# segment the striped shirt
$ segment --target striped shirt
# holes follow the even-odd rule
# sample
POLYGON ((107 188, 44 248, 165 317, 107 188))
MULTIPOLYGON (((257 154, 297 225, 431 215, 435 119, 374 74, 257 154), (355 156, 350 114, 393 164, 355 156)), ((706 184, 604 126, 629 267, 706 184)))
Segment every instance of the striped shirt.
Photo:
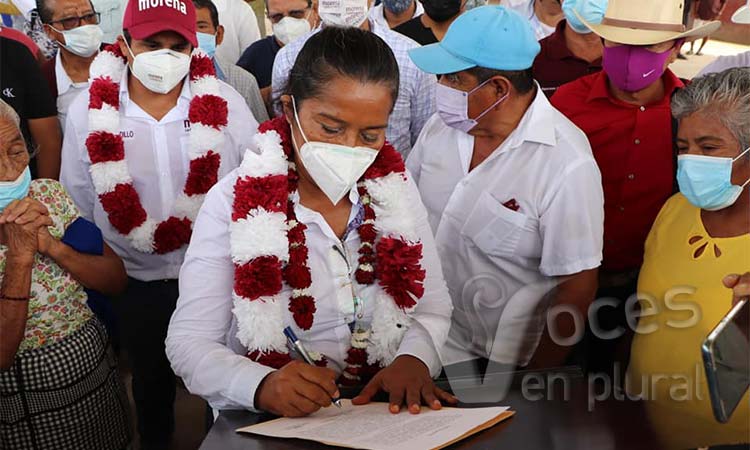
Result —
MULTIPOLYGON (((435 94, 436 76, 420 71, 408 56, 408 50, 420 46, 416 42, 377 23, 370 20, 371 31, 385 41, 393 51, 400 70, 400 83, 398 97, 393 111, 390 117, 386 134, 388 141, 406 158, 426 122, 435 111, 435 94)), ((318 28, 281 48, 274 62, 272 78, 272 97, 275 105, 287 83, 289 73, 299 52, 309 37, 321 29, 318 28)))

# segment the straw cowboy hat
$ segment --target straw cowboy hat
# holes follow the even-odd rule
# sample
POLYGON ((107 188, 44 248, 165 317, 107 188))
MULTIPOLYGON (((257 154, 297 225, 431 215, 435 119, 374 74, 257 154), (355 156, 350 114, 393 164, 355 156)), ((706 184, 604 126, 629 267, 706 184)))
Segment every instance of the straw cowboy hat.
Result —
POLYGON ((698 39, 706 36, 716 31, 722 23, 718 21, 712 21, 688 31, 682 23, 684 0, 609 0, 607 10, 601 24, 595 24, 587 21, 575 10, 576 15, 588 28, 601 37, 610 41, 622 44, 635 45, 651 45, 677 39, 686 38, 698 39))
POLYGON ((748 0, 747 5, 741 7, 736 11, 732 17, 732 21, 739 24, 750 24, 750 0, 748 0))

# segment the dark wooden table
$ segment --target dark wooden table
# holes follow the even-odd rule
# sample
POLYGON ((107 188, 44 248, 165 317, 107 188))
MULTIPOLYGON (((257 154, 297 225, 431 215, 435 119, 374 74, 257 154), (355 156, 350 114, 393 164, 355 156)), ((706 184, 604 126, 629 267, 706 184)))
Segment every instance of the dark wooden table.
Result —
MULTIPOLYGON (((558 380, 549 387, 526 390, 525 396, 522 381, 529 372, 517 372, 513 374, 513 381, 505 399, 492 405, 508 406, 516 412, 515 416, 499 425, 451 446, 452 449, 474 449, 575 450, 616 450, 625 449, 642 450, 659 449, 646 417, 641 403, 626 400, 618 400, 612 397, 596 403, 591 411, 588 380, 580 372, 568 370, 564 374, 565 381, 558 380)), ((237 428, 272 419, 270 415, 255 414, 247 411, 223 411, 215 423, 201 446, 201 450, 321 449, 327 447, 314 442, 290 439, 281 439, 235 433, 237 428)), ((463 406, 490 406, 486 404, 462 405, 463 406)))

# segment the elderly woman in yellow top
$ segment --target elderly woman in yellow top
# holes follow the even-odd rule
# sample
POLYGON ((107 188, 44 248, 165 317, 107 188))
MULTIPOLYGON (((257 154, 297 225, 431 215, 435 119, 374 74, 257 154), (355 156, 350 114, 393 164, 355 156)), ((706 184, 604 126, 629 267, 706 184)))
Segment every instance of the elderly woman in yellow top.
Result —
POLYGON ((674 95, 671 109, 679 123, 678 140, 678 180, 680 192, 667 201, 656 220, 646 243, 644 263, 639 278, 638 295, 641 316, 633 343, 626 387, 629 393, 644 397, 652 424, 664 441, 660 448, 693 448, 717 444, 746 443, 750 440, 750 403, 747 392, 728 424, 719 424, 713 416, 701 354, 701 344, 711 330, 732 307, 732 292, 721 283, 727 274, 744 273, 750 265, 750 99, 750 68, 741 68, 702 77, 674 95))
POLYGON ((19 118, 10 106, 0 100, 0 449, 67 449, 114 450, 126 448, 131 438, 127 401, 105 330, 87 306, 85 287, 111 295, 125 288, 126 277, 122 261, 105 245, 101 255, 79 253, 60 239, 76 229, 88 240, 96 233, 79 219, 76 207, 58 182, 53 180, 31 180, 28 167, 29 155, 19 128, 19 118))

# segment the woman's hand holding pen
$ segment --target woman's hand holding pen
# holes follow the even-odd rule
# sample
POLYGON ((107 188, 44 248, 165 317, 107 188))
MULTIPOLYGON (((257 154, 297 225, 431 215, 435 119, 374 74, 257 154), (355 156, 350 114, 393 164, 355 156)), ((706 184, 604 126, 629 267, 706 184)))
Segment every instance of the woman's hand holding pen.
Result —
POLYGON ((266 376, 259 386, 255 404, 257 408, 280 416, 291 417, 299 417, 311 414, 323 407, 329 407, 332 403, 331 397, 338 398, 340 394, 336 382, 337 375, 333 370, 310 365, 300 361, 293 361, 266 376))

